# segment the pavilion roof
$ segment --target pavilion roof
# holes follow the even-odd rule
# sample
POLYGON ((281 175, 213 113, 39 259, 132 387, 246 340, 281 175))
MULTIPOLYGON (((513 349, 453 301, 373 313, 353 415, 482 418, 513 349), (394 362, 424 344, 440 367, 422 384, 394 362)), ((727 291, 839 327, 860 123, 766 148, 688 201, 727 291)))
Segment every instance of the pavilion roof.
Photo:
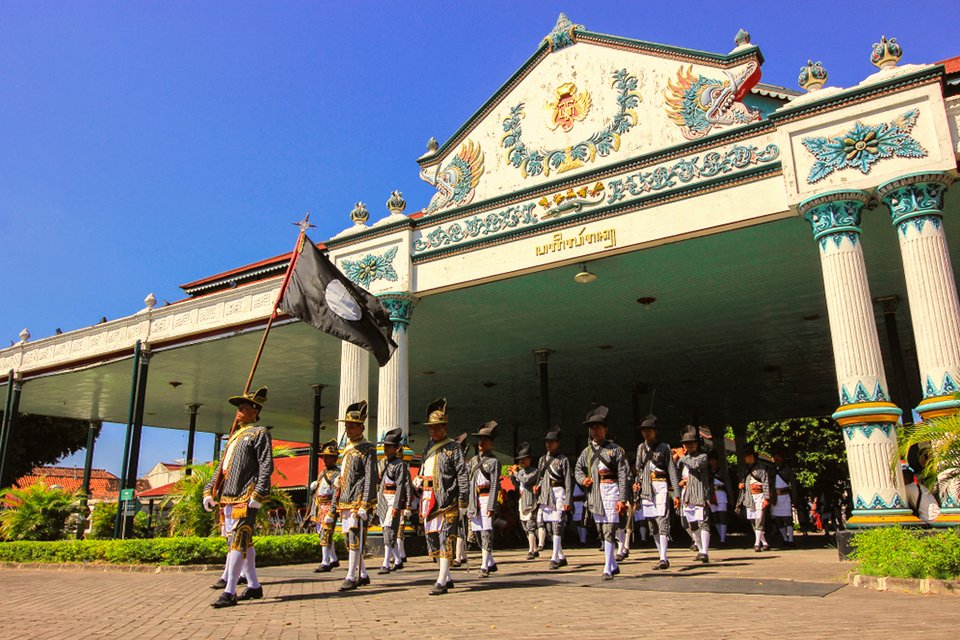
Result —
MULTIPOLYGON (((78 491, 82 488, 83 474, 83 469, 74 467, 36 467, 29 473, 16 480, 15 485, 20 488, 26 488, 42 481, 48 486, 58 486, 68 492, 78 491)), ((104 500, 115 498, 119 490, 120 479, 112 473, 103 469, 91 469, 91 478, 90 483, 91 499, 104 500)))

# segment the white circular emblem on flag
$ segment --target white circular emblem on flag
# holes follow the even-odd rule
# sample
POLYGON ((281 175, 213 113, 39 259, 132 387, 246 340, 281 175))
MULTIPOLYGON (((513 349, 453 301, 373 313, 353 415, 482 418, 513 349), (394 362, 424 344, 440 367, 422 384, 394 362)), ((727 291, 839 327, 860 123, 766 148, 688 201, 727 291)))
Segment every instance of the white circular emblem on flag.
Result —
POLYGON ((359 320, 362 316, 361 306, 358 303, 342 283, 338 279, 333 279, 327 285, 325 292, 325 300, 328 307, 333 313, 342 318, 349 321, 354 321, 359 320))

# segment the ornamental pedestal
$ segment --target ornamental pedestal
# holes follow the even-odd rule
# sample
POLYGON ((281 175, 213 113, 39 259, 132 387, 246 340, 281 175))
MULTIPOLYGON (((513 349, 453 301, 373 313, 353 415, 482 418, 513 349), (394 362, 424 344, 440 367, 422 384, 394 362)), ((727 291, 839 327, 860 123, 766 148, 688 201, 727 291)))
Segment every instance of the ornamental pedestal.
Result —
POLYGON ((897 524, 920 524, 908 507, 902 478, 898 464, 896 424, 902 411, 890 402, 860 241, 860 213, 870 196, 865 192, 852 190, 826 193, 800 203, 800 211, 811 225, 819 249, 836 371, 840 405, 833 415, 843 433, 851 481, 853 514, 847 522, 848 527, 855 528, 897 524))
POLYGON ((377 295, 393 322, 393 340, 398 346, 388 363, 379 369, 378 396, 378 413, 377 426, 379 442, 385 432, 395 428, 402 428, 405 441, 409 433, 409 364, 408 335, 409 325, 417 299, 408 293, 390 293, 377 295))
MULTIPOLYGON (((367 350, 346 341, 341 341, 341 363, 338 419, 344 416, 349 405, 361 401, 369 401, 369 374, 370 354, 367 350)), ((338 422, 337 433, 338 442, 344 442, 344 422, 338 422)))
MULTIPOLYGON (((925 420, 956 414, 960 405, 955 395, 960 389, 960 308, 954 275, 942 223, 943 196, 953 179, 943 173, 933 172, 907 175, 882 184, 876 194, 889 208, 900 245, 924 398, 916 408, 916 412, 925 420)), ((942 526, 960 524, 960 480, 945 481, 940 487, 941 515, 934 524, 942 526)))

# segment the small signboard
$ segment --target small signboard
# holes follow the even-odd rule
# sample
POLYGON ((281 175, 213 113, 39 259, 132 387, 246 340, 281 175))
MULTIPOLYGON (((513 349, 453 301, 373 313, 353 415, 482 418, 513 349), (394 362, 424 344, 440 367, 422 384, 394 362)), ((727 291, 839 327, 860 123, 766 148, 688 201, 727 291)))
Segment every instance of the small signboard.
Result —
POLYGON ((143 508, 139 500, 130 500, 124 502, 124 507, 123 514, 126 516, 133 516, 143 508))
POLYGON ((134 488, 129 488, 127 489, 122 489, 120 493, 120 497, 121 501, 129 501, 133 499, 134 495, 134 488))

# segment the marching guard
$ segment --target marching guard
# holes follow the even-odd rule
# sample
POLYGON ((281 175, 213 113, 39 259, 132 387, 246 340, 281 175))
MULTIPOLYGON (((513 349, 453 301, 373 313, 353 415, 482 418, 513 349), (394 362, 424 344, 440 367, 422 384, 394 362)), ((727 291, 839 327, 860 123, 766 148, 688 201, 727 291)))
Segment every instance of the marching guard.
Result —
POLYGON ((623 448, 607 439, 607 416, 610 409, 600 404, 587 414, 584 424, 588 426, 590 440, 578 458, 575 469, 576 481, 589 491, 587 505, 602 537, 605 560, 602 579, 610 580, 620 572, 615 556, 616 531, 619 526, 621 514, 625 512, 625 501, 627 497, 627 465, 623 448))
POLYGON ((536 526, 537 496, 534 491, 539 481, 538 468, 532 465, 532 458, 529 444, 523 441, 518 449, 515 459, 517 463, 511 467, 511 478, 519 493, 519 502, 518 506, 520 523, 528 542, 527 560, 532 560, 540 556, 536 548, 537 544, 536 533, 536 526))
POLYGON ((337 508, 348 551, 348 563, 347 574, 338 591, 349 591, 370 584, 364 561, 365 545, 371 512, 376 509, 378 485, 376 446, 364 438, 368 406, 365 400, 348 406, 344 418, 337 420, 344 423, 344 431, 347 441, 343 451, 341 472, 337 497, 337 508))
POLYGON ((443 595, 454 585, 450 575, 450 566, 456 544, 458 524, 461 512, 465 512, 469 488, 466 467, 460 446, 447 436, 448 419, 446 399, 440 399, 428 405, 426 425, 429 431, 430 441, 422 461, 419 474, 415 481, 421 490, 420 512, 430 556, 438 559, 439 569, 437 581, 429 595, 443 595))
POLYGON ((555 570, 568 564, 562 549, 562 538, 570 512, 573 494, 573 475, 570 463, 566 456, 559 453, 561 431, 560 427, 555 427, 544 436, 547 453, 540 458, 538 465, 539 482, 537 488, 539 508, 542 513, 543 521, 552 537, 552 552, 549 568, 555 570))
POLYGON ((725 472, 720 466, 720 452, 716 449, 712 449, 708 454, 708 462, 711 474, 713 487, 710 506, 711 514, 711 520, 716 528, 720 544, 724 545, 726 541, 728 522, 729 491, 725 472))
POLYGON ((781 445, 773 450, 774 474, 774 481, 771 494, 771 517, 785 544, 791 547, 794 543, 794 530, 793 505, 799 505, 799 484, 795 472, 785 461, 785 450, 781 445))
POLYGON ((479 534, 482 559, 478 576, 485 578, 498 569, 493 558, 493 520, 497 512, 500 480, 500 465, 498 459, 491 453, 496 433, 497 424, 494 420, 481 425, 473 435, 478 441, 478 452, 469 462, 467 471, 469 486, 467 513, 472 533, 479 534))
POLYGON ((679 507, 679 491, 677 473, 671 448, 668 444, 657 439, 658 426, 656 417, 650 414, 642 420, 640 427, 644 441, 638 447, 636 458, 636 468, 639 482, 634 485, 634 489, 640 493, 642 512, 659 554, 659 561, 653 568, 658 571, 670 568, 667 552, 670 532, 670 514, 667 496, 672 488, 674 495, 673 508, 679 507))
POLYGON ((745 467, 739 486, 740 494, 737 507, 745 509, 746 517, 752 524, 755 536, 754 550, 757 552, 770 550, 764 534, 765 514, 770 502, 770 486, 768 470, 766 466, 758 461, 755 448, 752 444, 746 444, 743 453, 743 460, 745 467))
POLYGON ((273 468, 272 440, 268 428, 256 425, 267 396, 267 387, 262 387, 255 392, 232 397, 227 400, 237 408, 234 430, 214 473, 204 490, 203 507, 210 512, 219 503, 228 542, 228 551, 226 563, 226 584, 223 592, 211 606, 218 608, 237 605, 238 600, 261 599, 263 591, 256 574, 253 532, 257 512, 269 495, 273 468), (248 581, 248 586, 240 596, 236 596, 236 586, 242 569, 248 581))
POLYGON ((680 497, 681 510, 690 527, 691 535, 698 552, 695 559, 704 563, 709 563, 710 524, 709 519, 710 511, 709 507, 712 485, 707 454, 699 450, 699 434, 695 427, 688 425, 682 430, 681 439, 684 454, 676 456, 676 462, 680 478, 678 484, 681 488, 680 497))
POLYGON ((337 514, 334 498, 338 486, 340 475, 340 469, 337 463, 339 452, 336 439, 331 439, 322 445, 319 454, 324 464, 324 469, 311 488, 314 492, 314 499, 311 505, 311 517, 319 534, 321 550, 321 564, 313 571, 317 573, 324 573, 340 566, 333 539, 336 526, 337 514))
POLYGON ((398 454, 402 446, 403 432, 399 427, 384 433, 382 444, 384 453, 377 502, 377 514, 382 527, 384 547, 384 561, 379 573, 386 574, 403 568, 403 561, 398 546, 398 534, 403 526, 403 512, 408 508, 410 493, 410 480, 408 466, 398 454))

